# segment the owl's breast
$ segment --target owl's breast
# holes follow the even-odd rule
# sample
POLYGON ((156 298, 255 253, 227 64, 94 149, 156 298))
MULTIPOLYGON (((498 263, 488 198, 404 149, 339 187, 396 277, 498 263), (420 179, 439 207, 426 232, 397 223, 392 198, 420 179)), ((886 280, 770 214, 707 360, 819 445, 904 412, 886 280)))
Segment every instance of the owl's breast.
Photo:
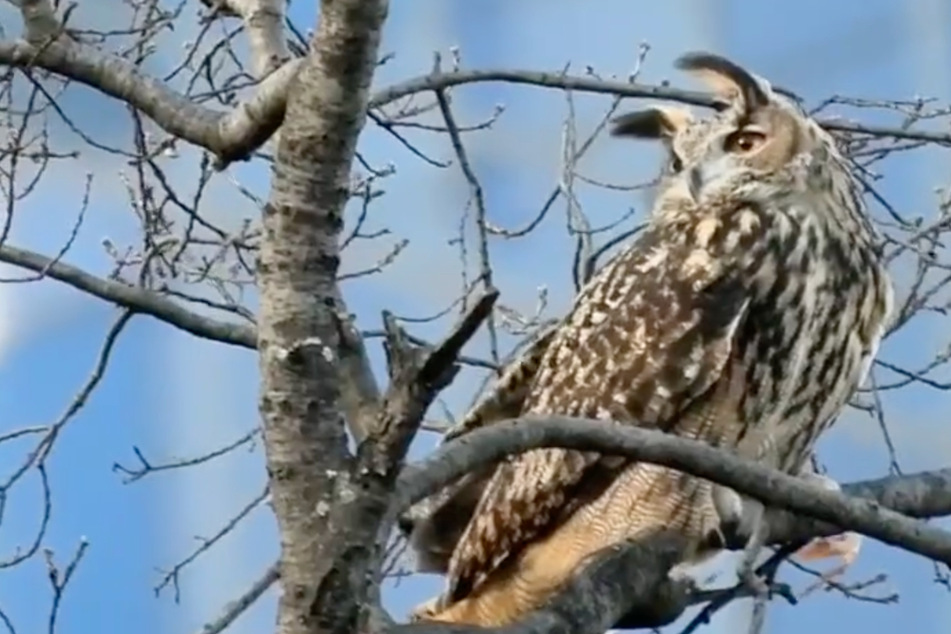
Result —
POLYGON ((819 435, 835 420, 863 379, 879 345, 891 304, 891 286, 873 248, 849 235, 822 231, 822 227, 806 226, 792 248, 775 252, 770 279, 761 281, 747 319, 736 335, 736 353, 746 377, 741 413, 749 428, 759 430, 758 451, 772 450, 777 467, 787 470, 799 470, 819 435))

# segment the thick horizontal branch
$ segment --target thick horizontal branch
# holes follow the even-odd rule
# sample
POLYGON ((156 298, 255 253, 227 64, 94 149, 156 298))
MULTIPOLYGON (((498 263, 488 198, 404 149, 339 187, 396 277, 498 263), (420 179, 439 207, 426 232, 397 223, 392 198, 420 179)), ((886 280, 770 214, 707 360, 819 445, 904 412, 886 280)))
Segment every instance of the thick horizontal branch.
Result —
MULTIPOLYGON (((835 533, 847 527, 930 557, 944 558, 951 535, 899 514, 925 518, 951 514, 951 469, 849 484, 843 487, 844 494, 837 494, 697 442, 653 431, 622 427, 617 424, 566 418, 550 418, 543 420, 512 421, 472 432, 446 444, 430 459, 408 468, 398 483, 399 504, 416 502, 462 474, 513 453, 542 446, 557 446, 619 454, 675 468, 727 485, 773 506, 784 507, 814 517, 822 516, 834 525, 772 509, 766 517, 769 544, 778 545, 835 533)), ((458 634, 490 631, 504 634, 599 633, 613 627, 635 628, 660 627, 673 621, 694 603, 694 588, 689 580, 667 576, 682 545, 676 535, 660 534, 606 549, 574 576, 564 589, 545 606, 517 624, 494 629, 435 623, 421 623, 392 627, 387 634, 458 634)), ((738 541, 733 548, 742 548, 745 544, 738 541)))
MULTIPOLYGON (((505 421, 471 432, 440 447, 433 456, 419 464, 408 466, 399 479, 394 505, 397 513, 465 474, 509 455, 540 447, 561 447, 624 456, 669 467, 724 485, 773 507, 786 510, 834 525, 841 530, 851 530, 932 559, 951 564, 951 534, 883 506, 875 500, 850 497, 730 454, 701 442, 654 431, 609 422, 554 416, 505 421)), ((928 500, 942 514, 951 514, 951 500, 949 496, 942 507, 936 497, 928 500)), ((891 500, 902 499, 893 492, 891 500)), ((945 473, 934 476, 943 480, 945 473)))
MULTIPOLYGON (((872 500, 882 507, 910 517, 924 519, 951 515, 951 468, 899 476, 893 476, 842 485, 842 493, 848 497, 872 500)), ((790 513, 773 509, 768 516, 768 541, 773 544, 805 541, 812 538, 832 535, 840 531, 839 527, 790 513)), ((744 543, 730 544, 734 548, 743 548, 744 543)))
MULTIPOLYGON (((300 59, 291 60, 266 77, 258 86, 253 95, 230 111, 222 111, 199 105, 158 79, 147 75, 124 59, 61 37, 57 42, 38 47, 23 40, 0 42, 0 63, 24 68, 37 67, 80 82, 134 106, 149 117, 166 132, 208 150, 217 156, 221 165, 246 158, 272 136, 283 122, 287 89, 301 63, 300 59)), ((709 107, 714 103, 710 94, 651 85, 550 72, 513 69, 509 70, 481 70, 463 70, 419 76, 382 89, 370 98, 369 108, 378 108, 414 94, 473 83, 496 82, 511 83, 562 90, 664 100, 709 107)), ((868 126, 836 120, 819 120, 826 129, 869 135, 951 144, 951 134, 880 126, 868 126)))
MULTIPOLYGON (((437 90, 470 83, 493 82, 511 83, 579 92, 596 93, 638 98, 644 98, 673 101, 697 106, 712 107, 715 102, 711 94, 674 88, 667 86, 656 86, 623 81, 598 79, 591 77, 574 76, 562 73, 513 69, 509 70, 463 70, 425 75, 404 81, 377 92, 370 100, 370 108, 377 108, 417 93, 437 90)), ((951 134, 883 126, 869 126, 842 121, 838 119, 819 119, 820 124, 826 129, 874 136, 926 141, 951 145, 951 134)))
POLYGON ((100 278, 74 266, 55 260, 34 252, 7 245, 0 245, 0 262, 6 262, 67 284, 91 295, 142 314, 150 315, 198 337, 249 348, 256 348, 256 333, 254 328, 248 325, 223 321, 200 315, 187 309, 151 290, 117 281, 100 278))
MULTIPOLYGON (((491 629, 436 623, 420 623, 391 627, 386 634, 462 634, 491 632, 501 634, 601 633, 610 628, 634 629, 663 627, 680 617, 686 609, 696 604, 697 589, 688 577, 669 577, 669 572, 683 546, 682 537, 660 533, 638 541, 605 549, 573 577, 566 587, 545 606, 517 624, 491 629)), ((919 517, 934 517, 951 513, 951 468, 939 471, 846 484, 842 490, 849 495, 867 498, 894 510, 919 517)), ((769 529, 768 543, 776 546, 792 541, 803 542, 810 538, 835 533, 839 529, 786 513, 770 513, 766 519, 769 529)), ((740 550, 746 543, 738 542, 733 547, 740 550)))
POLYGON ((495 634, 600 634, 612 628, 621 627, 625 629, 658 628, 673 622, 692 602, 694 585, 688 578, 670 579, 668 573, 686 546, 685 537, 676 534, 658 533, 645 538, 636 544, 624 544, 609 548, 595 556, 583 570, 573 576, 563 589, 544 606, 517 623, 495 628, 484 628, 470 625, 427 622, 399 625, 388 628, 385 634, 471 634, 491 632, 495 634))
MULTIPOLYGON (((926 549, 944 552, 949 534, 897 514, 921 518, 951 515, 951 469, 844 484, 840 495, 746 461, 696 441, 610 423, 567 418, 552 418, 544 420, 509 421, 473 431, 445 444, 428 459, 406 467, 398 479, 389 517, 394 518, 407 508, 465 474, 519 452, 545 446, 557 446, 619 454, 679 469, 729 486, 771 505, 803 509, 806 515, 826 517, 832 524, 773 509, 766 515, 767 533, 766 543, 778 545, 841 532, 842 527, 860 532, 869 525, 887 525, 897 515, 901 531, 924 529, 921 539, 937 538, 938 546, 926 549), (851 522, 853 514, 863 517, 860 522, 851 522)), ((521 623, 491 631, 518 634, 558 632, 603 632, 601 625, 623 614, 619 627, 659 627, 673 621, 695 601, 689 581, 668 578, 670 547, 676 551, 676 536, 660 535, 609 549, 583 570, 550 604, 521 623)), ((395 626, 388 634, 455 634, 488 630, 432 623, 395 626)), ((231 622, 249 603, 240 599, 226 611, 223 622, 231 622)), ((280 576, 275 565, 270 568, 261 583, 271 584, 280 576)), ((745 545, 739 541, 729 545, 738 549, 745 545)), ((877 538, 882 530, 865 532, 877 538)), ((884 540, 906 547, 900 540, 884 540)))
POLYGON ((211 151, 223 163, 245 158, 267 140, 281 124, 285 111, 287 88, 299 65, 299 60, 287 63, 261 82, 252 97, 227 113, 202 106, 172 89, 165 82, 147 75, 127 60, 61 37, 58 41, 37 47, 24 40, 0 41, 0 64, 26 68, 37 67, 80 82, 136 107, 168 133, 211 151))

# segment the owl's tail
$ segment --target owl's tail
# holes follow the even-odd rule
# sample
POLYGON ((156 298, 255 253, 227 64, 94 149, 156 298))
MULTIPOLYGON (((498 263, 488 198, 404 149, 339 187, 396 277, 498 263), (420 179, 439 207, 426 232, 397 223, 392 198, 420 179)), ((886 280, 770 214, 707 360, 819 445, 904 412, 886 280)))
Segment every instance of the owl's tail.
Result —
POLYGON ((525 545, 517 555, 499 568, 469 595, 457 601, 444 605, 439 601, 431 601, 418 608, 414 615, 418 619, 496 627, 514 623, 541 606, 562 588, 571 576, 602 550, 630 539, 638 540, 661 533, 675 533, 686 538, 684 551, 678 555, 676 564, 696 562, 712 553, 708 547, 719 524, 710 496, 710 483, 666 468, 647 464, 626 464, 613 474, 608 485, 545 535, 525 545))

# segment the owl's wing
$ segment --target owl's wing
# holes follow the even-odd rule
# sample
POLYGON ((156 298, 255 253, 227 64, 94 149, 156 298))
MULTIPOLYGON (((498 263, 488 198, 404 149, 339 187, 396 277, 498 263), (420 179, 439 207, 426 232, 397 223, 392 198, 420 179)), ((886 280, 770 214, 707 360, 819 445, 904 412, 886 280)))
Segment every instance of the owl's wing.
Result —
MULTIPOLYGON (((398 522, 400 530, 409 537, 415 555, 417 571, 445 573, 451 556, 477 505, 494 471, 495 466, 491 465, 465 475, 433 495, 418 502, 404 512, 398 522)), ((553 338, 560 322, 548 326, 537 333, 517 357, 507 365, 486 396, 478 401, 462 420, 447 431, 443 438, 444 443, 486 425, 517 416, 521 413, 525 399, 539 367, 539 363, 553 338)))
MULTIPOLYGON (((708 227, 684 227, 691 235, 674 237, 658 229, 645 231, 632 247, 606 266, 580 294, 565 327, 560 329, 547 349, 526 402, 525 413, 542 414, 551 413, 615 420, 667 430, 676 424, 677 416, 716 382, 730 354, 733 335, 748 307, 759 223, 722 233, 711 242, 708 227)), ((548 529, 573 506, 573 489, 601 458, 598 454, 559 449, 541 449, 523 453, 498 466, 450 560, 447 599, 457 601, 478 587, 497 567, 532 539, 548 529)))
POLYGON ((543 329, 535 335, 519 356, 506 366, 488 394, 471 409, 460 422, 449 429, 443 437, 443 442, 447 442, 480 427, 509 418, 517 417, 521 413, 524 401, 533 382, 541 361, 561 324, 557 321, 543 329))

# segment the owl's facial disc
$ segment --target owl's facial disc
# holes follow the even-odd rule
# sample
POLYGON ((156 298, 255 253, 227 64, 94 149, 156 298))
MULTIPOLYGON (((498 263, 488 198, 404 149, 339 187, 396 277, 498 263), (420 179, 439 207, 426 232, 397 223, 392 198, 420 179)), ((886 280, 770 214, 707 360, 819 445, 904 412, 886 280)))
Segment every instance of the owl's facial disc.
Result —
POLYGON ((724 107, 717 107, 715 116, 694 119, 687 109, 679 107, 653 107, 623 115, 613 120, 612 135, 663 141, 669 153, 661 187, 664 197, 689 198, 696 202, 742 183, 756 182, 771 188, 769 175, 781 173, 797 155, 812 152, 816 144, 815 135, 807 134, 807 115, 797 111, 792 101, 775 93, 769 83, 724 58, 706 53, 689 53, 677 62, 678 67, 701 79, 724 107))

